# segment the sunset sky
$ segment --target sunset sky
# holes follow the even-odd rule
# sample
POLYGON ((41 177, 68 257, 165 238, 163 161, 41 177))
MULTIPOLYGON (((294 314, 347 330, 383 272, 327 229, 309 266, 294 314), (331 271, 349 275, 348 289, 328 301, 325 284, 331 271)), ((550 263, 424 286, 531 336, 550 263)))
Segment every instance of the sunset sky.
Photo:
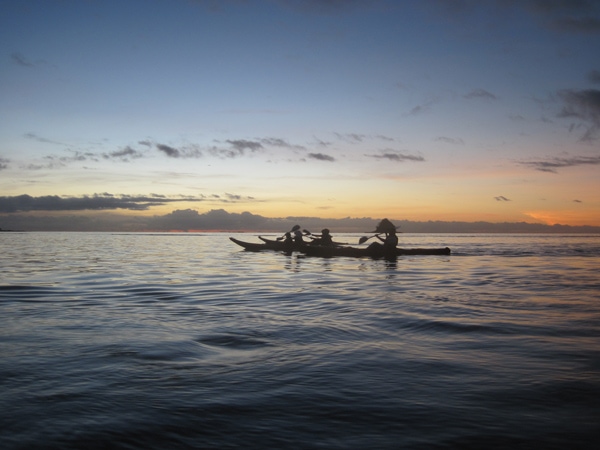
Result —
POLYGON ((0 216, 14 214, 106 213, 160 215, 179 210, 249 212, 266 216, 364 217, 418 220, 517 222, 600 226, 600 2, 593 0, 440 1, 347 0, 4 0, 0 7, 0 216))

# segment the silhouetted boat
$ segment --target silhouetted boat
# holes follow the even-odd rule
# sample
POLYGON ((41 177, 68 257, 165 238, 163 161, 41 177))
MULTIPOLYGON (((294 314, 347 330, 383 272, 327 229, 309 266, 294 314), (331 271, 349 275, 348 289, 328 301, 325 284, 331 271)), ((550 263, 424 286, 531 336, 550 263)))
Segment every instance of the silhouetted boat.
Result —
POLYGON ((344 256, 349 257, 359 257, 386 258, 409 255, 450 255, 451 251, 449 247, 439 248, 396 248, 394 253, 385 252, 382 247, 370 247, 362 248, 347 246, 322 246, 305 244, 305 245, 292 244, 279 241, 262 238, 263 243, 252 243, 246 242, 230 237, 231 241, 249 251, 257 251, 270 250, 291 252, 296 251, 300 252, 309 256, 328 257, 344 256))
POLYGON ((233 242, 242 247, 246 250, 251 251, 273 250, 280 251, 292 251, 295 249, 296 245, 292 243, 292 244, 281 241, 272 240, 264 241, 261 243, 253 243, 242 241, 232 237, 228 238, 233 242))

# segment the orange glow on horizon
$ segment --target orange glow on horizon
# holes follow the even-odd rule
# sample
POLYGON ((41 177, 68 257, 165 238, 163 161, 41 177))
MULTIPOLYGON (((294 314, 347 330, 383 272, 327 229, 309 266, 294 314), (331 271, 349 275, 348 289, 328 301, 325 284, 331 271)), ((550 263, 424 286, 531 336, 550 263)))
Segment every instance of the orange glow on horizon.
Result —
POLYGON ((556 224, 575 226, 600 226, 600 213, 596 214, 595 217, 591 217, 587 214, 583 214, 575 211, 534 211, 530 212, 526 212, 525 215, 534 219, 535 221, 543 223, 547 225, 558 225, 556 224))

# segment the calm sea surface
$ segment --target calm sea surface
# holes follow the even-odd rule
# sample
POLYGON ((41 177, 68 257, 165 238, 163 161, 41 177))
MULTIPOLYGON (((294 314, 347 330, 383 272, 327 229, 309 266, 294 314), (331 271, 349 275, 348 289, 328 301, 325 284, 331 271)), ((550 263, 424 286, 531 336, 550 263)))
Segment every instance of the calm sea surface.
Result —
MULTIPOLYGON (((400 235, 401 246, 452 247, 452 256, 402 256, 395 262, 353 258, 318 258, 272 252, 248 253, 229 241, 226 234, 0 233, 0 449, 66 449, 317 448, 444 449, 449 448, 596 449, 600 438, 600 236, 552 235, 400 235)), ((360 235, 334 235, 335 240, 356 243, 360 235)), ((254 234, 235 236, 259 242, 254 234)))

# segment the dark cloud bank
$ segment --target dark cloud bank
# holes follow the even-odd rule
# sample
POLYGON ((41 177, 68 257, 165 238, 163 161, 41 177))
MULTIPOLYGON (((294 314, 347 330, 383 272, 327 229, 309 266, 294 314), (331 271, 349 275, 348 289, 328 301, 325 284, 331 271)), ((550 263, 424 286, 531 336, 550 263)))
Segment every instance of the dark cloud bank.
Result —
MULTIPOLYGON (((270 218, 248 212, 230 213, 223 209, 215 209, 202 213, 192 209, 179 209, 164 215, 145 216, 120 214, 113 211, 117 208, 137 211, 148 209, 151 205, 177 201, 158 196, 140 197, 112 197, 105 195, 70 199, 52 196, 35 198, 30 196, 0 197, 0 229, 18 231, 92 231, 115 232, 216 231, 244 231, 282 233, 291 229, 293 225, 298 224, 315 233, 326 227, 337 233, 347 232, 368 233, 381 218, 354 218, 332 219, 313 217, 294 217, 270 218), (92 215, 80 211, 103 211, 92 215)), ((405 233, 600 233, 600 227, 588 226, 548 225, 525 223, 453 222, 432 221, 420 222, 390 218, 405 233)), ((227 194, 232 197, 224 201, 237 201, 239 196, 227 194)))

